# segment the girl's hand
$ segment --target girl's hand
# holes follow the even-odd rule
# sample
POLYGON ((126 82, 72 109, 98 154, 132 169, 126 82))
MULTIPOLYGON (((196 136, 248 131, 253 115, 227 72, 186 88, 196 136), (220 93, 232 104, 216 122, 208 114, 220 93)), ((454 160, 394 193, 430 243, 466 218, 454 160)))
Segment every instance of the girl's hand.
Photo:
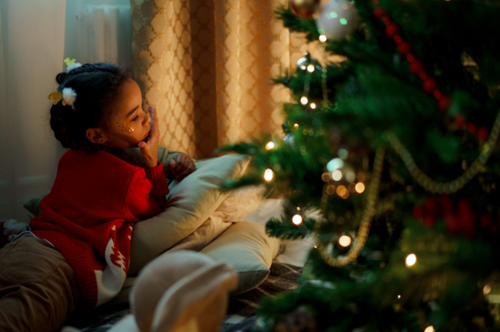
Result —
POLYGON ((184 153, 178 153, 169 161, 168 168, 171 174, 177 178, 182 179, 196 170, 196 168, 193 158, 188 155, 184 153))
POLYGON ((150 168, 158 166, 158 159, 157 155, 158 153, 159 133, 159 129, 156 108, 149 106, 148 109, 150 113, 151 118, 150 127, 150 131, 149 140, 146 142, 143 141, 139 142, 138 146, 140 149, 141 155, 145 163, 145 166, 150 168))

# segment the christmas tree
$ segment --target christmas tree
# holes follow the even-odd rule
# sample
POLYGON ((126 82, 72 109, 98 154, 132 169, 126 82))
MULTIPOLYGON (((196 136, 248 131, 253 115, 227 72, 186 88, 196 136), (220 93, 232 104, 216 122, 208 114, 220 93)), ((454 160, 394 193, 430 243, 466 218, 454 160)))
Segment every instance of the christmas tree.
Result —
POLYGON ((319 0, 290 0, 289 5, 278 8, 276 14, 291 31, 304 34, 309 42, 321 41, 325 54, 343 56, 343 61, 321 63, 308 54, 297 63, 297 69, 274 78, 274 82, 290 88, 294 101, 283 106, 285 139, 261 135, 252 141, 227 145, 219 150, 253 155, 252 172, 238 181, 225 184, 229 188, 262 183, 287 197, 281 220, 272 219, 267 224, 268 233, 286 240, 314 236, 316 246, 311 251, 297 290, 261 301, 258 331, 499 331, 500 327, 500 310, 496 283, 500 266, 500 195, 495 185, 500 179, 500 155, 497 143, 500 130, 500 50, 498 46, 500 2, 487 0, 386 0, 330 1, 319 9, 319 0), (313 211, 320 217, 310 218, 313 211))

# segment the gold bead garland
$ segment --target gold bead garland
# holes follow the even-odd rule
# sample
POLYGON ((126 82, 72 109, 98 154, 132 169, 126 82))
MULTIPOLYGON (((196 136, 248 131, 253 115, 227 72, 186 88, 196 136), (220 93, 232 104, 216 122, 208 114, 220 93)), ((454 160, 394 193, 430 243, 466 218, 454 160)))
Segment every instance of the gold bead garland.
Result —
POLYGON ((409 152, 400 141, 398 137, 393 133, 387 133, 389 142, 393 148, 400 157, 407 168, 410 174, 418 184, 428 191, 435 194, 450 194, 455 192, 462 188, 466 184, 483 169, 493 150, 493 148, 497 141, 500 133, 500 111, 496 118, 488 141, 484 144, 481 152, 478 157, 464 173, 456 179, 450 182, 444 183, 437 182, 433 180, 428 176, 422 172, 416 164, 413 158, 409 152))
MULTIPOLYGON (((371 223, 376 211, 375 206, 377 200, 378 192, 382 171, 383 162, 385 153, 385 149, 379 147, 376 152, 373 169, 373 177, 367 191, 367 204, 362 217, 358 233, 349 251, 346 255, 334 258, 329 254, 327 249, 324 244, 320 241, 318 236, 321 224, 320 220, 316 222, 314 228, 314 233, 316 237, 315 241, 319 252, 324 261, 330 266, 335 267, 342 267, 347 265, 357 259, 365 244, 370 231, 371 223)), ((322 210, 325 211, 328 196, 324 192, 322 202, 322 210)))

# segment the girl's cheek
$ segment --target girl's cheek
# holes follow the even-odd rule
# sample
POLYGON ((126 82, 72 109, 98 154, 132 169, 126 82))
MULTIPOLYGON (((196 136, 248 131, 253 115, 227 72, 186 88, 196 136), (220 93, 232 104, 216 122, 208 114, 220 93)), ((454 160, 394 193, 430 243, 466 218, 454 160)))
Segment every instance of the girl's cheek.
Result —
POLYGON ((132 127, 126 127, 124 123, 118 123, 117 121, 117 125, 118 124, 121 131, 124 132, 130 133, 135 131, 136 130, 132 127))

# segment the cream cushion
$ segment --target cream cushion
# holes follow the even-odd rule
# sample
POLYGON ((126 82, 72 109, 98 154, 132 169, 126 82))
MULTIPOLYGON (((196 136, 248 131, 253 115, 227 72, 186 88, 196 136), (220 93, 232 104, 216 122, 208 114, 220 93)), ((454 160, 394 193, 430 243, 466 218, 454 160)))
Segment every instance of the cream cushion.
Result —
POLYGON ((280 239, 267 236, 264 226, 251 222, 236 222, 210 244, 200 251, 202 253, 212 258, 216 261, 227 262, 238 272, 239 279, 237 288, 233 290, 232 295, 238 295, 256 287, 266 279, 270 272, 270 267, 274 258, 280 253, 280 239))
MULTIPOLYGON (((174 180, 169 186, 170 190, 165 210, 156 216, 135 224, 132 238, 129 276, 136 275, 142 267, 154 258, 187 237, 200 227, 214 212, 228 196, 230 192, 222 192, 219 188, 220 184, 226 180, 237 178, 244 173, 250 161, 249 156, 235 155, 226 155, 220 157, 196 161, 197 170, 181 181, 174 180)), ((221 232, 225 229, 216 228, 221 232)))

